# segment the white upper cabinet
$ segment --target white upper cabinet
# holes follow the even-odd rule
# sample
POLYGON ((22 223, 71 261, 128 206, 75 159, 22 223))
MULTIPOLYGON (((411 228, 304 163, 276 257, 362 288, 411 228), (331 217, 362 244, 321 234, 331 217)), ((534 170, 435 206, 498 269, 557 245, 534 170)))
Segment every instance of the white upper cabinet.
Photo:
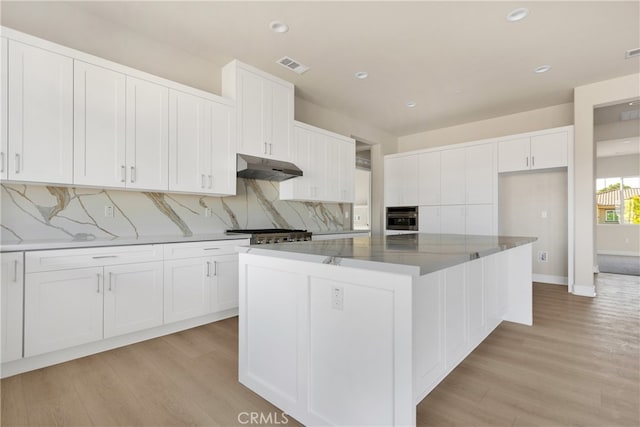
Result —
POLYGON ((492 203, 494 199, 493 194, 496 182, 495 153, 495 144, 484 144, 465 148, 465 190, 466 194, 465 201, 466 204, 488 204, 492 203))
POLYGON ((502 141, 498 142, 498 172, 507 172, 553 168, 558 167, 564 167, 568 165, 568 152, 569 132, 566 130, 562 131, 502 141))
POLYGON ((7 135, 7 87, 8 63, 7 59, 8 41, 5 37, 0 37, 0 179, 7 179, 8 175, 7 170, 7 158, 8 154, 7 135))
POLYGON ((177 91, 170 90, 169 173, 169 191, 216 194, 235 194, 235 176, 236 178, 234 151, 234 110, 232 106, 221 104, 199 97, 177 91))
POLYGON ((386 157, 384 170, 385 176, 384 182, 385 184, 384 190, 385 206, 418 206, 418 155, 408 155, 397 157, 386 157))
POLYGON ((293 155, 291 161, 303 171, 303 176, 287 180, 280 183, 280 200, 299 200, 337 202, 353 202, 355 195, 355 143, 353 139, 302 123, 297 122, 294 126, 294 142, 292 151, 293 155))
POLYGON ((419 168, 418 166, 419 182, 419 205, 439 205, 441 202, 441 152, 437 151, 435 152, 421 153, 418 158, 419 168))
POLYGON ((125 187, 126 162, 125 158, 126 78, 123 74, 77 60, 74 63, 74 184, 112 187, 125 187))
POLYGON ((294 86, 290 83, 270 75, 252 67, 234 60, 223 68, 222 77, 222 95, 236 100, 237 118, 237 151, 240 153, 289 161, 292 157, 291 148, 294 113, 294 86))
POLYGON ((466 200, 465 160, 465 148, 446 150, 441 152, 441 203, 444 205, 465 204, 466 200))
POLYGON ((8 179, 16 181, 26 181, 62 184, 72 184, 73 180, 73 60, 68 57, 24 44, 14 40, 8 41, 8 179))
POLYGON ((126 187, 145 190, 168 190, 168 88, 154 83, 127 76, 126 89, 126 187))
POLYGON ((555 133, 535 136, 531 136, 531 169, 542 169, 568 166, 568 132, 555 133))

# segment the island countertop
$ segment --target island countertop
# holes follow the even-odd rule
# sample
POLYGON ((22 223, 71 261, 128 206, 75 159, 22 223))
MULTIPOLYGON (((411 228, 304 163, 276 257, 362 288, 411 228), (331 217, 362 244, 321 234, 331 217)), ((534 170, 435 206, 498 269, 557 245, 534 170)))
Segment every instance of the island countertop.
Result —
POLYGON ((257 254, 262 253, 285 258, 294 258, 352 267, 398 272, 421 276, 472 260, 534 242, 538 238, 519 236, 493 236, 415 233, 396 235, 346 238, 320 241, 292 242, 266 245, 252 245, 241 250, 257 254))

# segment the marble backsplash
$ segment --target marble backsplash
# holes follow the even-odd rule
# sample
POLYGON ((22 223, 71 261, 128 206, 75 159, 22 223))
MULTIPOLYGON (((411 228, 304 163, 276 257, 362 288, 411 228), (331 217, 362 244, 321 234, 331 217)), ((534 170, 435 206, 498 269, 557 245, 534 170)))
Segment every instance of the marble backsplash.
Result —
POLYGON ((285 201, 279 200, 279 183, 268 181, 237 179, 237 196, 217 197, 171 193, 142 192, 100 189, 11 184, 1 184, 0 215, 1 239, 3 243, 31 240, 79 238, 105 238, 171 235, 189 236, 200 234, 219 233, 231 228, 290 228, 305 229, 315 232, 344 230, 345 210, 351 209, 348 204, 285 201), (105 217, 105 206, 113 206, 114 217, 105 217), (205 215, 205 208, 211 208, 211 217, 205 215))

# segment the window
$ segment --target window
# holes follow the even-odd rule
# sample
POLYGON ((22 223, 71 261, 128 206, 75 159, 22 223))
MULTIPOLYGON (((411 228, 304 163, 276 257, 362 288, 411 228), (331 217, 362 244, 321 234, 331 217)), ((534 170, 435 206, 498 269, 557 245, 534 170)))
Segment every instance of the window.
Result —
POLYGON ((600 224, 640 224, 640 177, 637 176, 633 177, 614 177, 597 179, 596 186, 597 222, 600 224))

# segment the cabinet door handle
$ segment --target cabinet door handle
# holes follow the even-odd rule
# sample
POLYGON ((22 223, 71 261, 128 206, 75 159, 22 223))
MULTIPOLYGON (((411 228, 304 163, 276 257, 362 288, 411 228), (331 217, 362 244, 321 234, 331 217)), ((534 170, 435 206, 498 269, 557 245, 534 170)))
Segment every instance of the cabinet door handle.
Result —
POLYGON ((109 286, 108 290, 111 291, 112 291, 112 272, 109 272, 109 286))
POLYGON ((213 179, 212 175, 208 175, 209 185, 208 189, 209 187, 211 190, 213 183, 213 179))
POLYGON ((18 274, 18 260, 14 260, 14 273, 13 282, 17 282, 18 274))
POLYGON ((532 156, 532 167, 535 167, 535 156, 532 156))
POLYGON ((529 158, 527 155, 526 160, 526 167, 529 167, 529 158))
POLYGON ((97 275, 97 293, 100 293, 100 276, 101 276, 99 272, 97 275))
POLYGON ((136 180, 136 171, 135 166, 131 166, 131 173, 130 180, 131 178, 131 183, 134 183, 136 180))
POLYGON ((212 275, 217 276, 217 261, 214 261, 214 274, 212 275))
POLYGON ((267 154, 267 142, 264 142, 264 149, 263 154, 267 154))
POLYGON ((123 165, 121 167, 121 182, 126 182, 126 167, 127 166, 123 165))
POLYGON ((201 174, 201 188, 205 188, 205 175, 203 174, 201 174))
POLYGON ((272 143, 269 143, 269 154, 272 155, 272 143))
POLYGON ((15 172, 17 175, 20 171, 20 154, 16 153, 15 158, 15 172))
POLYGON ((206 263, 206 277, 211 277, 210 268, 211 263, 208 260, 206 263))
POLYGON ((0 152, 0 173, 4 173, 5 169, 5 154, 4 152, 0 152))

